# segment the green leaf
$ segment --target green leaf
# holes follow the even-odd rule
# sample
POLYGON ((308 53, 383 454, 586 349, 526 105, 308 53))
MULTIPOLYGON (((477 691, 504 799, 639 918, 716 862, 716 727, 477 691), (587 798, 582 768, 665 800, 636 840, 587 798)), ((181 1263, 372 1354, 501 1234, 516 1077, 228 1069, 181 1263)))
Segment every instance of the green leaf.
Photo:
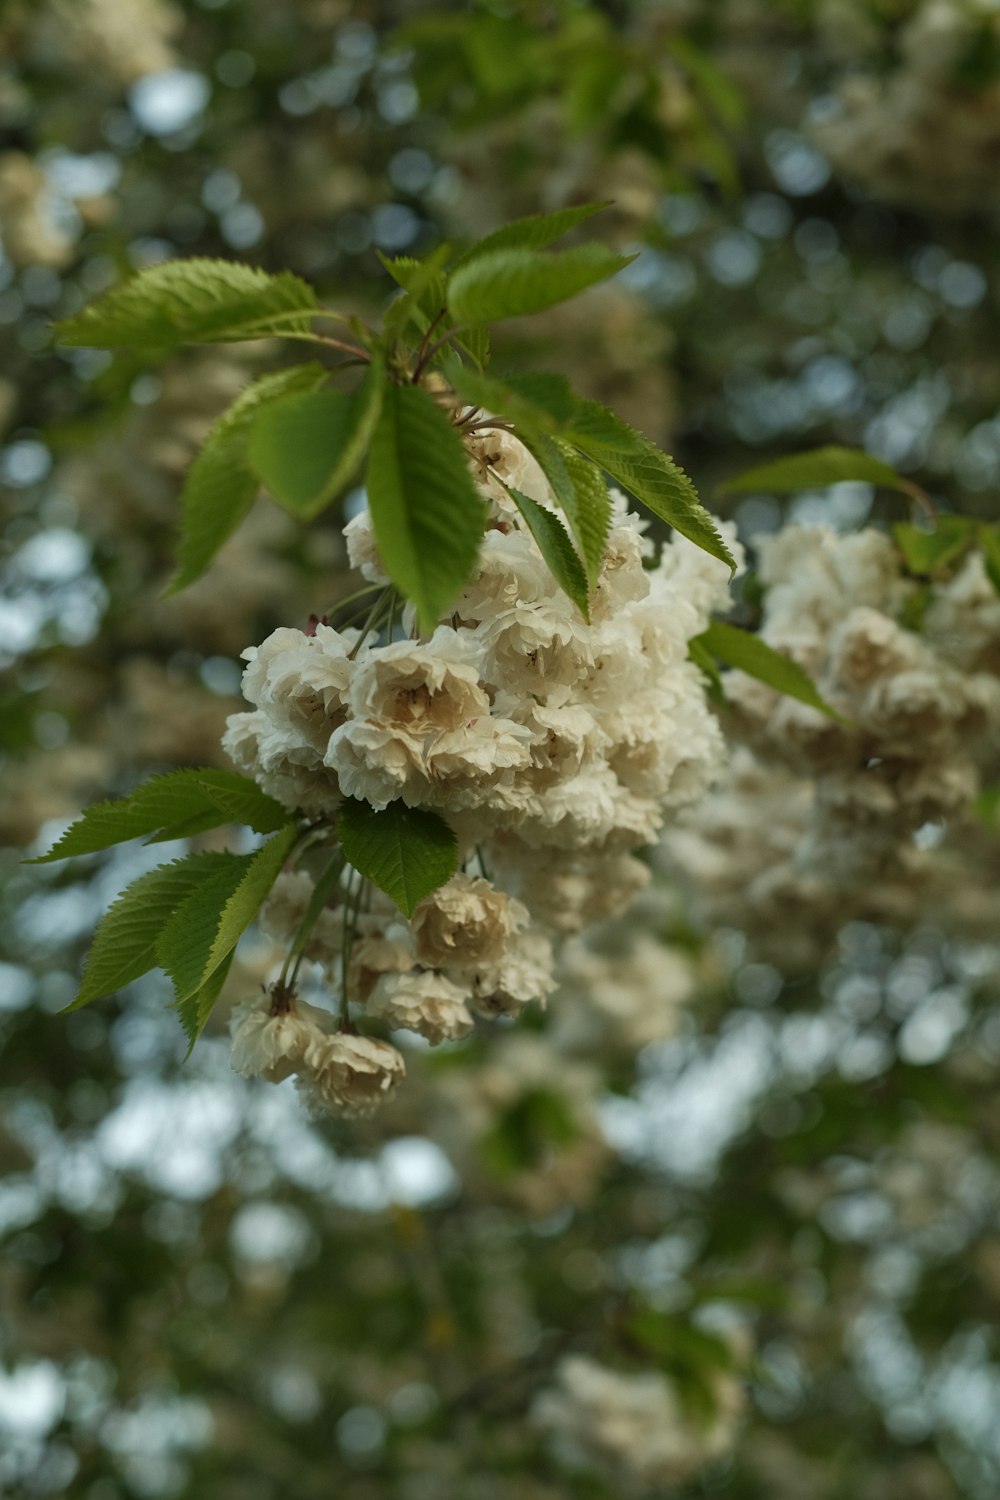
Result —
POLYGON ((842 482, 856 481, 912 493, 913 485, 897 474, 888 464, 864 451, 835 446, 827 446, 801 453, 787 456, 750 469, 723 484, 720 488, 723 493, 743 493, 766 491, 777 493, 788 493, 825 487, 842 482))
POLYGON ((990 525, 983 524, 978 528, 977 539, 984 555, 984 559, 986 571, 996 591, 1000 595, 1000 525, 996 524, 990 525))
POLYGON ((160 866, 137 879, 117 898, 97 927, 87 959, 79 992, 68 1010, 75 1010, 134 981, 157 965, 156 946, 161 932, 176 910, 198 886, 213 878, 235 857, 227 854, 203 853, 160 866))
POLYGON ((400 334, 412 318, 416 317, 422 329, 428 327, 431 321, 446 305, 447 278, 444 274, 444 268, 451 253, 449 244, 441 244, 424 260, 401 257, 390 261, 379 253, 379 259, 384 268, 404 290, 404 294, 391 303, 384 317, 384 327, 392 334, 400 334))
POLYGON ((555 580, 573 602, 577 605, 585 619, 589 620, 588 580, 584 567, 565 529, 557 516, 517 489, 504 485, 514 500, 555 580))
POLYGON ((269 405, 260 412, 249 431, 248 460, 264 485, 285 508, 300 519, 311 520, 347 486, 362 461, 379 417, 385 388, 383 361, 374 358, 361 386, 353 396, 329 389, 308 391, 269 405))
POLYGON ((368 803, 346 798, 339 812, 338 831, 341 845, 349 863, 384 892, 410 917, 421 900, 450 879, 457 869, 457 843, 453 831, 439 815, 426 809, 411 808, 396 800, 382 811, 376 811, 368 803))
POLYGON ((179 1019, 189 1041, 188 1057, 202 1032, 218 999, 230 970, 234 952, 230 952, 197 992, 178 1004, 179 1019))
POLYGON ((372 441, 367 474, 368 501, 379 552, 387 571, 402 593, 415 604, 421 629, 430 632, 471 572, 484 530, 485 511, 469 471, 464 445, 451 422, 425 391, 414 385, 389 387, 372 441))
POLYGON ((453 357, 444 363, 444 371, 455 393, 466 403, 525 426, 534 426, 551 433, 569 420, 579 401, 563 376, 541 374, 494 378, 470 370, 453 357))
POLYGON ((735 570, 735 561, 709 514, 699 500, 693 484, 683 470, 643 435, 594 402, 585 402, 566 437, 596 462, 654 513, 691 541, 735 570))
POLYGON ((616 274, 633 260, 635 256, 620 256, 600 245, 588 244, 562 252, 544 253, 522 248, 493 250, 474 259, 453 272, 448 286, 448 307, 457 324, 486 323, 537 312, 569 299, 591 286, 616 274))
POLYGON ((574 206, 547 214, 527 216, 510 222, 477 242, 462 254, 455 263, 455 269, 498 250, 516 249, 541 250, 586 220, 610 206, 609 201, 574 206))
POLYGON ((239 938, 254 918, 282 869, 299 833, 296 825, 288 825, 252 855, 230 857, 231 862, 192 892, 175 911, 157 940, 157 960, 172 978, 179 1004, 199 992, 235 947, 239 938))
POLYGON ((697 636, 688 641, 688 657, 702 672, 708 681, 710 696, 723 693, 723 680, 715 659, 704 643, 703 637, 697 636))
POLYGON ((932 577, 944 571, 970 549, 977 537, 978 523, 971 518, 951 516, 938 516, 933 530, 929 530, 907 523, 898 523, 892 527, 893 537, 902 554, 909 571, 919 577, 932 577))
POLYGON ((165 352, 185 344, 241 341, 276 334, 301 334, 310 332, 311 316, 319 307, 313 288, 289 272, 272 275, 241 263, 203 258, 173 260, 150 267, 105 294, 94 303, 54 326, 57 342, 73 347, 150 349, 165 352))
POLYGON ((266 375, 247 388, 213 425, 187 474, 181 497, 182 515, 178 570, 165 592, 174 594, 200 577, 217 552, 250 510, 261 485, 247 458, 247 443, 252 424, 264 406, 292 394, 316 389, 326 380, 328 372, 320 364, 310 363, 266 375))
POLYGON ((768 645, 757 635, 714 619, 705 631, 692 639, 691 646, 703 648, 730 667, 738 669, 783 694, 791 697, 842 723, 849 722, 821 696, 809 676, 797 663, 768 645))
POLYGON ((64 833, 50 851, 28 863, 42 863, 95 852, 134 838, 162 833, 164 837, 178 837, 235 822, 245 823, 261 834, 273 832, 288 823, 288 812, 276 801, 261 791, 252 780, 230 771, 205 768, 172 772, 149 779, 126 797, 93 805, 64 833))
POLYGON ((583 556, 588 579, 593 585, 600 571, 611 520, 612 506, 608 488, 598 467, 587 458, 580 455, 569 443, 555 438, 552 443, 560 454, 571 485, 565 497, 557 496, 564 509, 583 556))

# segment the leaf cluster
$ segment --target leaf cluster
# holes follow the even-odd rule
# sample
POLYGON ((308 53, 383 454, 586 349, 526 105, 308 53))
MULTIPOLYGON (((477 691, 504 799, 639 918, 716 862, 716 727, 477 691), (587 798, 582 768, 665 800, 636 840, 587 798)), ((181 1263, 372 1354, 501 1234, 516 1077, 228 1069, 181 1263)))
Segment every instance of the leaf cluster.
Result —
POLYGON ((553 245, 605 205, 586 204, 512 222, 457 254, 443 244, 421 261, 403 257, 382 262, 398 288, 377 331, 320 306, 311 288, 286 273, 273 276, 236 263, 196 259, 169 262, 144 271, 58 326, 63 343, 166 353, 183 344, 283 336, 349 355, 348 367, 365 367, 354 390, 341 390, 318 360, 263 376, 242 393, 213 426, 183 485, 179 566, 169 589, 178 590, 198 578, 246 514, 262 484, 285 509, 304 521, 319 515, 363 472, 376 539, 386 571, 401 594, 413 604, 421 629, 432 630, 475 566, 486 514, 472 477, 464 437, 496 420, 513 427, 538 460, 566 523, 529 495, 513 498, 554 574, 584 615, 599 572, 610 521, 606 474, 698 545, 732 566, 732 558, 684 472, 650 441, 596 403, 577 395, 559 375, 488 375, 490 323, 550 308, 621 270, 630 260, 593 241, 554 250, 553 245), (331 336, 315 327, 333 320, 349 324, 352 340, 331 336))

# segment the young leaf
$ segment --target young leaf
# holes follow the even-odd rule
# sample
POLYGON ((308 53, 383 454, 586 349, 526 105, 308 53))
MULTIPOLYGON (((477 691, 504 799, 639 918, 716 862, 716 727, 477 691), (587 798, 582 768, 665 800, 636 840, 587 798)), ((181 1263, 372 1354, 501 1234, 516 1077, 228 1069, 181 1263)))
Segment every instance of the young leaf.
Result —
POLYGON ((541 250, 592 216, 610 206, 610 202, 594 202, 563 209, 547 214, 527 216, 510 222, 480 240, 463 253, 455 263, 455 269, 497 250, 516 249, 541 250))
POLYGON ((188 586, 206 570, 216 553, 248 513, 261 485, 247 458, 247 445, 252 423, 264 407, 289 395, 319 389, 329 373, 320 364, 310 363, 263 376, 246 389, 213 425, 187 474, 181 497, 182 515, 178 568, 166 591, 170 595, 188 586))
POLYGON ((230 969, 234 954, 232 950, 197 992, 177 1004, 179 1019, 189 1041, 188 1057, 202 1032, 218 999, 230 969))
POLYGON ((504 485, 514 500, 555 580, 573 602, 577 605, 585 619, 589 620, 588 582, 585 570, 567 532, 557 516, 517 489, 504 485))
POLYGON ((288 825, 252 855, 230 857, 232 862, 190 894, 176 910, 157 941, 157 959, 174 982, 178 1003, 183 1003, 200 990, 235 947, 240 936, 256 915, 280 872, 299 833, 295 825, 288 825))
POLYGON ((255 418, 249 435, 248 458, 255 473, 275 498, 298 519, 311 520, 346 487, 363 459, 379 416, 384 392, 384 367, 381 359, 374 359, 358 391, 353 396, 329 389, 308 391, 268 405, 255 418))
POLYGON ((448 307, 456 323, 487 323, 537 312, 571 298, 592 285, 614 275, 630 263, 634 256, 620 256, 597 244, 587 244, 563 252, 541 253, 525 248, 497 249, 476 257, 453 272, 448 286, 448 307))
POLYGON ((720 486, 721 492, 742 493, 765 491, 776 493, 790 493, 803 490, 823 488, 839 482, 856 481, 912 493, 913 485, 897 474, 888 464, 864 451, 835 446, 828 446, 788 456, 751 468, 720 486))
POLYGON ((483 531, 485 510, 473 483, 462 442, 451 422, 424 390, 415 385, 389 386, 372 441, 367 474, 368 501, 379 551, 388 572, 403 594, 414 602, 422 630, 431 630, 472 570, 483 531))
POLYGON ((261 791, 252 780, 233 772, 206 768, 194 770, 179 770, 151 778, 125 797, 93 805, 63 834, 50 851, 28 863, 43 863, 98 851, 129 840, 167 830, 166 837, 178 837, 240 821, 261 833, 271 833, 287 824, 290 816, 281 805, 261 791))
POLYGON ((776 690, 805 704, 842 723, 849 722, 821 696, 809 676, 797 663, 768 645, 757 635, 714 619, 707 629, 690 642, 698 660, 697 647, 706 650, 730 667, 738 669, 776 690))
POLYGON ((557 496, 566 513, 584 559, 588 579, 593 585, 600 571, 611 520, 611 497, 600 470, 587 458, 580 455, 569 443, 555 438, 552 443, 560 454, 570 482, 571 490, 566 497, 557 496))
POLYGON ((421 327, 426 328, 439 311, 445 308, 447 280, 443 270, 450 255, 450 246, 443 243, 422 261, 404 257, 391 261, 380 254, 379 258, 382 265, 404 290, 404 295, 396 299, 389 307, 384 319, 384 326, 391 334, 400 334, 412 318, 416 317, 421 327))
POLYGON ((438 814, 424 809, 411 808, 399 801, 393 802, 383 811, 376 811, 366 802, 347 798, 341 806, 338 822, 338 831, 342 848, 349 863, 390 897, 409 918, 419 901, 450 879, 457 869, 457 845, 454 833, 438 814))
POLYGON ((150 267, 106 293, 95 302, 55 326, 56 339, 65 346, 78 347, 153 349, 162 353, 186 344, 240 341, 271 335, 309 333, 312 315, 319 307, 313 288, 289 272, 272 275, 241 263, 203 258, 173 260, 150 267))
POLYGON ((892 527, 893 538, 902 553, 909 572, 921 577, 931 577, 959 559, 975 542, 978 524, 971 518, 951 516, 938 516, 933 530, 928 531, 909 523, 898 523, 892 527))
POLYGON ((654 513, 691 541, 735 570, 735 561, 708 513, 700 502, 693 484, 683 470, 640 433, 596 403, 585 402, 566 437, 596 462, 654 513))
POLYGON ((157 965, 156 946, 161 932, 176 910, 198 886, 215 877, 234 857, 228 854, 207 853, 194 855, 159 867, 138 878, 118 897, 97 927, 87 959, 79 991, 69 1010, 77 1009, 132 982, 157 965))

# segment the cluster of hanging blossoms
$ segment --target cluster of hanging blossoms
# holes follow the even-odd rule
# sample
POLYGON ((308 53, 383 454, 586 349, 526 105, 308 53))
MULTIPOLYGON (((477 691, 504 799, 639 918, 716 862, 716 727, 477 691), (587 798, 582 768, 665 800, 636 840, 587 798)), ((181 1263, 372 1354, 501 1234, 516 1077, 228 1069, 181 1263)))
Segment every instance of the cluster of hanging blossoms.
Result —
POLYGON ((396 1048, 358 1029, 369 1023, 418 1033, 432 1044, 464 1038, 480 1017, 513 1016, 554 989, 555 944, 561 936, 622 910, 649 876, 633 851, 654 841, 668 813, 705 792, 722 756, 722 739, 687 644, 728 601, 728 567, 678 536, 656 553, 643 524, 616 493, 603 564, 591 596, 589 621, 559 587, 506 491, 510 484, 550 508, 554 503, 542 471, 514 435, 498 427, 469 438, 470 460, 490 516, 476 568, 444 621, 420 635, 409 606, 396 612, 366 511, 345 527, 349 556, 378 597, 361 628, 281 628, 245 654, 244 695, 255 707, 230 719, 224 744, 235 765, 293 812, 330 822, 344 796, 381 810, 395 802, 439 813, 457 834, 460 872, 417 905, 410 920, 348 867, 317 915, 312 878, 300 871, 281 875, 264 916, 268 927, 322 967, 338 1013, 302 1004, 285 978, 233 1014, 234 1064, 241 1072, 277 1080, 295 1073, 310 1105, 341 1113, 368 1113, 405 1073, 396 1048))

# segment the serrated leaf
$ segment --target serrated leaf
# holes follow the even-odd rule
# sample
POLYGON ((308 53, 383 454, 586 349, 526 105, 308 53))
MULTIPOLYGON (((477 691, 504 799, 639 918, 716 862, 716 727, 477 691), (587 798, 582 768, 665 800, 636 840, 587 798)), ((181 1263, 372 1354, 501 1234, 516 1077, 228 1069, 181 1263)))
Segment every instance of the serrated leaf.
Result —
POLYGON ((566 441, 556 438, 552 443, 560 454, 571 484, 571 498, 560 499, 581 551, 590 583, 596 582, 602 563, 611 521, 612 507, 609 491, 599 468, 566 441))
POLYGON ((486 236, 464 252, 455 263, 455 269, 495 251, 516 248, 534 250, 543 249, 589 218, 610 206, 608 201, 573 206, 546 214, 528 216, 512 221, 486 236))
POLYGON ((180 1022, 188 1039, 188 1057, 202 1032, 220 995, 231 967, 234 952, 230 952, 197 992, 178 1004, 177 1008, 180 1022))
POLYGON ((893 538, 902 553, 908 570, 919 577, 930 577, 947 568, 970 549, 977 537, 978 523, 972 518, 949 516, 939 516, 932 531, 907 523, 896 523, 892 529, 893 538))
POLYGON ((809 676, 797 663, 768 645, 759 636, 721 621, 713 620, 707 629, 689 643, 691 647, 701 647, 731 668, 738 669, 783 694, 799 701, 842 723, 846 723, 845 718, 822 697, 809 676))
POLYGON ((376 811, 367 802, 346 798, 339 812, 338 833, 345 856, 350 864, 386 894, 410 917, 420 901, 451 878, 457 869, 457 842, 453 831, 439 815, 426 809, 411 808, 396 800, 382 811, 376 811))
POLYGON ((516 488, 504 485, 514 500, 555 580, 580 610, 585 619, 589 620, 588 582, 586 572, 566 530, 556 515, 516 488))
POLYGON ((596 403, 584 402, 567 438, 602 467, 650 510, 691 541, 735 571, 736 563, 707 510, 702 505, 692 482, 680 467, 643 435, 596 403))
POLYGON ((271 833, 288 823, 288 813, 279 803, 261 791, 253 781, 234 772, 205 768, 175 771, 151 778, 125 797, 93 805, 60 838, 48 852, 28 863, 43 863, 95 852, 132 839, 191 824, 190 831, 202 831, 232 822, 243 822, 259 833, 271 833))
POLYGON ((205 571, 219 549, 251 509, 261 482, 247 460, 248 436, 255 418, 269 403, 297 393, 318 389, 327 378, 328 372, 315 362, 266 375, 245 389, 213 425, 187 474, 181 497, 182 515, 178 568, 165 593, 173 594, 192 583, 205 571))
POLYGON ((856 481, 912 493, 913 486, 883 461, 863 451, 837 446, 827 446, 791 455, 751 468, 720 486, 721 492, 742 493, 765 491, 776 493, 791 493, 807 489, 824 488, 836 483, 856 481))
POLYGON ((94 303, 54 326, 57 341, 66 346, 77 347, 150 349, 165 352, 185 344, 241 341, 276 334, 308 333, 312 315, 319 307, 313 288, 289 272, 273 275, 241 263, 203 258, 173 260, 152 266, 107 292, 94 303))
POLYGON ((160 866, 137 879, 118 897, 98 925, 87 958, 79 992, 68 1010, 75 1010, 134 981, 157 965, 156 948, 160 934, 174 912, 198 886, 213 878, 234 856, 218 853, 203 853, 160 866))
POLYGON ((299 831, 295 825, 288 825, 251 855, 231 856, 232 863, 200 886, 178 907, 157 942, 157 960, 172 979, 179 1004, 198 992, 228 955, 259 910, 290 853, 299 831))
POLYGON ((473 483, 462 442, 451 422, 425 391, 416 385, 390 386, 372 440, 367 475, 368 501, 379 552, 388 573, 405 597, 414 602, 422 630, 430 631, 471 573, 484 528, 485 509, 473 483))
POLYGON ((620 256, 600 245, 588 244, 560 252, 540 252, 525 248, 496 249, 475 257, 453 272, 448 286, 448 307, 457 324, 487 323, 537 312, 569 299, 591 286, 616 274, 633 260, 635 256, 620 256))
POLYGON ((379 416, 384 392, 384 364, 374 358, 361 387, 351 395, 329 389, 309 391, 266 406, 252 423, 247 449, 248 459, 256 475, 280 504, 299 519, 311 520, 348 485, 362 461, 379 416))

